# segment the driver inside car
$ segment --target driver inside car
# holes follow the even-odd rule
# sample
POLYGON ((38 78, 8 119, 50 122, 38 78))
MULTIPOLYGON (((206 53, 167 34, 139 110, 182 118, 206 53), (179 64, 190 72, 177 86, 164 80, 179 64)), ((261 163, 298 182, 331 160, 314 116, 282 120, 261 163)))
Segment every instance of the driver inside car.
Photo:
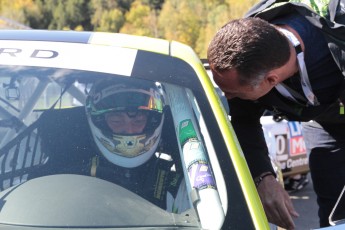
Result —
MULTIPOLYGON (((49 149, 54 152, 48 161, 50 171, 53 167, 61 173, 81 174, 96 177, 119 185, 135 193, 165 210, 175 213, 180 213, 190 208, 186 187, 178 151, 162 152, 163 147, 167 145, 172 146, 173 137, 164 143, 162 136, 169 137, 163 134, 164 122, 169 114, 165 101, 163 88, 159 83, 149 82, 133 82, 129 80, 105 79, 94 83, 89 92, 87 97, 83 116, 79 114, 77 116, 55 115, 57 119, 50 119, 57 123, 64 118, 69 122, 66 126, 78 133, 73 137, 76 141, 72 142, 68 137, 52 129, 58 136, 67 139, 59 143, 55 137, 48 138, 50 134, 42 136, 50 139, 49 149), (61 156, 61 152, 73 152, 73 155, 61 156), (86 128, 82 131, 82 126, 74 123, 87 123, 86 128), (68 149, 66 142, 71 142, 75 147, 68 149), (66 164, 66 158, 70 159, 66 164)), ((69 109, 61 109, 61 112, 65 112, 69 109)))

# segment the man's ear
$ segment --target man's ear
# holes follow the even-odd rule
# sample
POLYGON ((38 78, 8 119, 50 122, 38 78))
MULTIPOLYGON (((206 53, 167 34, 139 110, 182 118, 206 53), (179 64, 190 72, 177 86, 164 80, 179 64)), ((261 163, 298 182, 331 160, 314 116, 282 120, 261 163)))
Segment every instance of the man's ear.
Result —
POLYGON ((273 86, 276 86, 280 81, 279 76, 275 73, 273 72, 269 72, 267 76, 266 75, 265 80, 269 85, 273 86))

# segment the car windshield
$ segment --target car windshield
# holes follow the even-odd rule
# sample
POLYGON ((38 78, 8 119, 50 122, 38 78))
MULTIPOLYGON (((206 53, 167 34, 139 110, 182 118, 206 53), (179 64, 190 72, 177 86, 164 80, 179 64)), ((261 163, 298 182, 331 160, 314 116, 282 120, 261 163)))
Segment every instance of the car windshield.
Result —
POLYGON ((226 210, 226 192, 222 180, 216 179, 209 158, 215 151, 205 124, 205 117, 201 111, 198 97, 191 89, 174 84, 164 82, 144 80, 123 75, 60 68, 2 65, 0 71, 0 198, 13 207, 21 207, 17 209, 2 209, 1 222, 15 224, 20 219, 22 226, 65 226, 74 227, 173 226, 198 228, 203 224, 201 218, 211 211, 215 216, 209 217, 206 224, 221 226, 226 210))

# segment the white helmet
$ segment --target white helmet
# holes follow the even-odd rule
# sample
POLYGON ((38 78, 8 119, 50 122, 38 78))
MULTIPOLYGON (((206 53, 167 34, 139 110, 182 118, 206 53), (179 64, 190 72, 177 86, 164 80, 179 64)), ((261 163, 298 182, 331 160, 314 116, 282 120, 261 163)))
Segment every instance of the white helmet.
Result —
POLYGON ((131 168, 139 166, 148 161, 155 152, 159 143, 164 119, 164 115, 163 111, 165 104, 163 95, 163 91, 159 83, 147 82, 142 82, 138 80, 131 82, 128 80, 109 79, 107 80, 102 80, 94 84, 91 89, 86 101, 86 111, 88 122, 90 126, 93 137, 99 149, 106 159, 115 164, 122 167, 131 168), (133 134, 114 133, 107 124, 105 120, 106 113, 114 112, 123 112, 132 113, 145 110, 147 114, 147 122, 142 132, 133 134))

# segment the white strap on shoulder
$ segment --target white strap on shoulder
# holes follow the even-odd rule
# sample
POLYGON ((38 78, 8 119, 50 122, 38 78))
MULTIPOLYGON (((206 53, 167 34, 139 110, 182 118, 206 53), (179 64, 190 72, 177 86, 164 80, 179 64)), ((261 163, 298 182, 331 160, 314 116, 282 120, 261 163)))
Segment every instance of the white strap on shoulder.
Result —
MULTIPOLYGON (((319 105, 319 103, 317 99, 312 90, 304 60, 304 54, 301 48, 299 40, 296 37, 293 33, 285 29, 281 28, 279 28, 279 32, 280 31, 286 36, 296 49, 298 65, 300 74, 300 78, 302 87, 304 94, 308 101, 308 104, 311 105, 315 106, 319 105)), ((294 96, 290 93, 288 89, 282 90, 282 88, 286 88, 282 85, 278 84, 278 86, 274 87, 277 89, 279 93, 286 97, 290 99, 294 98, 294 96)), ((296 101, 295 98, 294 101, 296 101)))

